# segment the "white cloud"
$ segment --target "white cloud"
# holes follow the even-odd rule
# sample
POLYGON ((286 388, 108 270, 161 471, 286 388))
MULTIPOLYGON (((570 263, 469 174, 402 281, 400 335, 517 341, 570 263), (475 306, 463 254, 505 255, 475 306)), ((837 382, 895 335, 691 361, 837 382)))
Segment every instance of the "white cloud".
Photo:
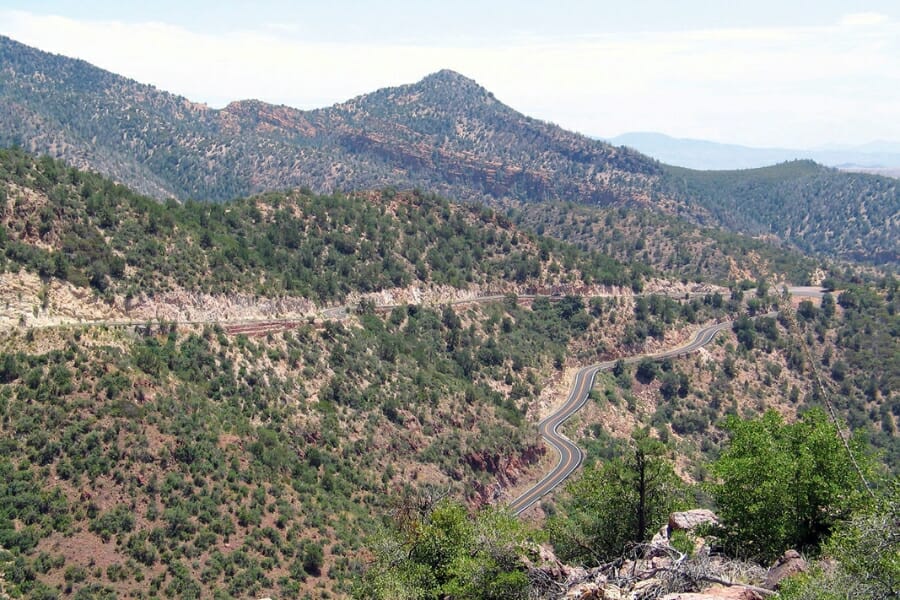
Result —
POLYGON ((854 13, 843 16, 840 21, 840 24, 844 26, 870 26, 881 25, 889 22, 889 17, 880 13, 870 12, 864 12, 860 13, 854 13))
POLYGON ((162 23, 97 22, 0 10, 0 30, 17 40, 46 50, 79 57, 110 70, 214 106, 249 97, 305 108, 322 107, 383 86, 412 82, 440 68, 452 68, 477 80, 514 108, 580 131, 608 136, 630 130, 657 130, 686 137, 701 137, 760 145, 816 146, 827 142, 857 143, 878 138, 900 138, 900 27, 876 14, 849 15, 832 27, 758 28, 631 34, 605 34, 563 39, 524 39, 514 45, 444 45, 334 44, 307 42, 294 35, 304 24, 210 35, 162 23))

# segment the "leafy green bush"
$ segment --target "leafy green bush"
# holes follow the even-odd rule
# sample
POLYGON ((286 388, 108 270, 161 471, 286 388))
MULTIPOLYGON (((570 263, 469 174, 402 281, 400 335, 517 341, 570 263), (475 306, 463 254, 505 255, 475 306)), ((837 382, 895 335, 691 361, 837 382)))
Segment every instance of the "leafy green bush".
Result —
POLYGON ((823 554, 833 562, 825 565, 816 565, 809 574, 801 575, 782 582, 779 596, 785 600, 885 600, 900 597, 900 494, 900 482, 895 481, 873 506, 856 514, 849 520, 836 526, 830 538, 823 548, 823 554))
POLYGON ((354 597, 394 599, 407 598, 454 598, 510 600, 529 597, 529 581, 520 558, 531 551, 533 546, 525 529, 515 517, 495 509, 485 509, 471 519, 460 504, 444 500, 422 512, 412 506, 401 510, 392 530, 381 540, 375 549, 376 559, 354 591, 354 597))
MULTIPOLYGON (((837 524, 848 518, 853 510, 863 505, 866 498, 860 478, 833 425, 822 410, 811 410, 797 423, 786 424, 778 413, 770 411, 758 419, 742 420, 732 418, 729 422, 731 437, 728 445, 712 469, 721 481, 711 489, 723 527, 722 535, 730 551, 736 555, 772 561, 789 548, 815 552, 837 524)), ((852 444, 857 462, 869 473, 872 469, 871 459, 857 439, 852 444)))
POLYGON ((128 533, 132 531, 135 525, 135 520, 133 511, 129 507, 120 504, 116 506, 111 510, 101 514, 91 520, 89 527, 90 531, 99 535, 104 542, 108 541, 114 535, 128 533))

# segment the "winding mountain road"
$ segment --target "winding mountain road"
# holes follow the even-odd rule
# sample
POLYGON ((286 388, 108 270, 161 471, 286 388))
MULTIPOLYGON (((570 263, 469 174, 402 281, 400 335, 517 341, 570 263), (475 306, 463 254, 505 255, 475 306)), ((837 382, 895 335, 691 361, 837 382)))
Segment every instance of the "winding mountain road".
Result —
MULTIPOLYGON (((617 361, 607 361, 582 368, 576 374, 573 386, 564 404, 538 424, 539 432, 545 442, 559 454, 558 464, 533 486, 509 504, 510 510, 516 515, 520 515, 569 478, 582 463, 584 456, 579 447, 559 431, 560 426, 585 405, 598 372, 611 370, 617 361)), ((262 335, 296 327, 302 322, 308 322, 308 317, 293 319, 238 319, 231 321, 220 319, 175 321, 178 324, 220 324, 231 334, 262 335)), ((732 327, 732 322, 728 321, 700 329, 689 342, 679 347, 650 355, 638 355, 622 359, 625 364, 633 364, 646 358, 660 360, 689 354, 710 343, 719 331, 732 327)), ((126 326, 137 327, 146 324, 146 320, 122 320, 79 321, 63 322, 42 326, 38 328, 109 326, 126 326)), ((318 316, 325 320, 342 320, 348 317, 355 307, 343 305, 321 309, 318 316)), ((788 293, 796 297, 821 299, 825 292, 821 287, 786 287, 788 293)), ((493 302, 505 299, 506 295, 486 295, 479 297, 454 301, 449 304, 463 304, 493 302)), ((540 295, 517 295, 517 300, 535 300, 540 295)), ((398 305, 387 304, 376 306, 375 310, 386 311, 398 305)), ((553 300, 557 296, 545 296, 553 300)))
MULTIPOLYGON (((530 508, 544 496, 564 482, 581 465, 584 455, 580 448, 559 430, 562 424, 583 407, 587 401, 597 373, 612 370, 617 361, 607 361, 582 368, 576 374, 572 388, 565 402, 560 408, 540 422, 538 426, 539 432, 545 442, 559 454, 559 460, 556 466, 537 483, 509 504, 510 509, 516 516, 530 508)), ((718 332, 731 327, 732 323, 728 321, 700 329, 689 342, 679 347, 651 355, 638 355, 622 359, 625 364, 632 364, 647 358, 658 360, 676 357, 693 352, 711 342, 718 332)))
MULTIPOLYGON (((572 389, 562 406, 538 424, 538 429, 541 436, 559 455, 558 464, 533 486, 509 504, 509 509, 516 515, 520 515, 534 505, 543 497, 567 480, 582 463, 584 455, 581 449, 573 442, 558 430, 561 425, 584 406, 587 401, 597 373, 612 370, 617 361, 607 361, 582 368, 576 374, 572 389)), ((720 331, 731 328, 732 322, 729 321, 701 328, 689 342, 676 348, 649 355, 638 355, 622 359, 625 364, 632 364, 647 358, 659 360, 681 356, 691 353, 710 343, 720 331)), ((793 296, 807 298, 822 298, 824 290, 818 287, 804 286, 787 287, 787 292, 793 296)), ((778 313, 771 312, 760 316, 773 316, 778 313)))

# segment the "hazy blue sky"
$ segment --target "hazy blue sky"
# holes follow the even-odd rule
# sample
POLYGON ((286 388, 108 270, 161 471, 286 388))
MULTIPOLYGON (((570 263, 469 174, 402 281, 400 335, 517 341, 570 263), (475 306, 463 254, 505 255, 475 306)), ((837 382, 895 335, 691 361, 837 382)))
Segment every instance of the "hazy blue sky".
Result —
POLYGON ((267 0, 253 2, 165 0, 143 3, 76 1, 4 0, 0 13, 0 33, 42 49, 82 58, 107 69, 217 107, 243 97, 307 108, 325 106, 380 87, 411 82, 442 68, 451 68, 477 80, 501 100, 522 112, 592 135, 611 136, 628 131, 658 131, 674 135, 761 146, 812 147, 828 143, 855 144, 880 139, 900 141, 900 1, 766 0, 742 3, 688 0, 586 1, 481 1, 307 2, 267 0))

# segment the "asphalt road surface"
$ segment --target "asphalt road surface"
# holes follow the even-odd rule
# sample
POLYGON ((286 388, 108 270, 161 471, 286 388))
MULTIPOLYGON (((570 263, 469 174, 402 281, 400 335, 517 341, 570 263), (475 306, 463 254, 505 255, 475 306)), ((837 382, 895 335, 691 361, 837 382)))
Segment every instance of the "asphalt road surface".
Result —
MULTIPOLYGON (((585 405, 597 373, 613 369, 616 361, 608 361, 582 368, 576 374, 574 385, 562 407, 539 423, 539 432, 543 438, 559 455, 558 464, 538 482, 523 494, 511 502, 509 506, 515 515, 521 514, 562 483, 582 464, 584 454, 576 445, 559 431, 559 427, 585 405)), ((639 355, 622 359, 628 364, 647 358, 659 360, 688 354, 711 342, 718 332, 731 327, 732 322, 724 322, 699 330, 693 339, 684 346, 652 355, 639 355)), ((230 323, 235 333, 240 333, 244 327, 254 331, 260 328, 268 329, 277 325, 287 329, 309 317, 301 319, 251 319, 237 320, 230 323)), ((112 326, 141 326, 147 320, 110 320, 108 321, 72 322, 60 323, 44 327, 66 327, 74 325, 84 327, 103 325, 112 326)), ((792 296, 821 299, 825 291, 821 288, 795 286, 786 289, 792 296)), ((324 309, 319 313, 325 320, 343 320, 350 314, 351 306, 336 306, 324 309)), ((491 302, 505 299, 505 295, 489 295, 450 303, 461 304, 491 302)), ((199 324, 216 323, 228 326, 229 320, 216 320, 180 321, 179 324, 199 324)), ((517 299, 533 299, 538 296, 520 294, 517 299)), ((376 310, 391 309, 394 305, 377 306, 376 310)))
MULTIPOLYGON (((580 369, 576 374, 573 386, 564 404, 556 411, 540 422, 538 426, 540 435, 559 455, 559 460, 556 466, 537 483, 509 504, 509 508, 515 515, 519 515, 534 505, 544 496, 564 482, 582 463, 584 456, 580 448, 572 441, 559 431, 560 426, 587 403, 597 372, 612 370, 617 361, 607 361, 580 369)), ((652 355, 639 355, 623 359, 627 365, 648 358, 659 360, 675 357, 691 353, 711 342, 717 333, 732 326, 730 321, 706 327, 698 331, 690 342, 680 347, 652 355)))
MULTIPOLYGON (((583 368, 577 372, 573 386, 564 404, 557 410, 539 423, 539 433, 547 444, 554 448, 559 455, 559 460, 556 466, 537 483, 509 504, 509 508, 515 515, 519 515, 534 505, 544 496, 566 481, 582 463, 584 456, 579 447, 559 431, 560 426, 583 407, 587 400, 598 372, 611 370, 617 361, 608 361, 583 368)), ((624 363, 629 364, 648 358, 659 360, 681 356, 695 351, 711 342, 717 333, 732 326, 732 322, 728 321, 704 328, 698 331, 690 342, 680 347, 652 355, 641 355, 625 358, 624 363)), ((788 293, 796 297, 821 299, 826 292, 823 288, 812 286, 793 286, 786 289, 788 293)), ((773 316, 777 313, 768 313, 764 316, 773 316)))

